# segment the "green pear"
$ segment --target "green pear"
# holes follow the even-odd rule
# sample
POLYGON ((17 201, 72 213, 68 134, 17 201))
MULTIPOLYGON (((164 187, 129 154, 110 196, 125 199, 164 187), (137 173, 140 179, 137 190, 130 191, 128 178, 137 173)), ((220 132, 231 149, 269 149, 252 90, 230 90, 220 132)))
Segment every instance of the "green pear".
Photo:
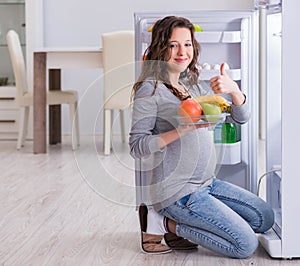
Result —
POLYGON ((201 105, 204 115, 208 116, 206 118, 206 120, 209 122, 218 122, 220 119, 219 115, 223 112, 222 111, 219 105, 208 103, 201 103, 201 105), (212 116, 215 115, 217 116, 212 116))

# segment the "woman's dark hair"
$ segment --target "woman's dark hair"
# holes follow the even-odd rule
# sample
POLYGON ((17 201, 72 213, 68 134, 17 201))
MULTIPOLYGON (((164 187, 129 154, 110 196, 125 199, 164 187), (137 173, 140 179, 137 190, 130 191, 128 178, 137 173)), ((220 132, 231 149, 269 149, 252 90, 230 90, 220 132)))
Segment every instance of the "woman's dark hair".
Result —
POLYGON ((176 96, 182 99, 183 97, 179 91, 170 84, 166 64, 170 57, 169 48, 169 42, 174 28, 186 28, 190 30, 191 34, 191 39, 194 52, 194 57, 186 70, 182 74, 187 78, 190 85, 196 84, 199 76, 199 71, 197 67, 197 63, 200 50, 200 45, 196 40, 194 34, 194 25, 186 18, 174 16, 168 16, 157 21, 154 25, 152 31, 152 39, 150 44, 143 55, 144 61, 142 64, 142 70, 137 82, 133 85, 133 94, 137 91, 143 82, 151 77, 156 81, 153 93, 154 94, 159 81, 164 83, 176 96))

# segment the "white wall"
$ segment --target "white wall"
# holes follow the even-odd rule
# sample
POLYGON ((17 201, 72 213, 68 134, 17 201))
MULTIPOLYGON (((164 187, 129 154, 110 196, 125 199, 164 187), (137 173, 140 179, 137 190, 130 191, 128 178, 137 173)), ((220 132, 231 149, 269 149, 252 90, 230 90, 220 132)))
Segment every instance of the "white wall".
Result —
POLYGON ((178 10, 185 11, 207 9, 252 9, 253 5, 253 0, 187 0, 183 1, 153 0, 149 1, 133 0, 112 1, 94 0, 89 0, 85 1, 79 0, 44 0, 44 31, 45 45, 52 46, 78 46, 101 45, 100 35, 104 32, 113 30, 134 29, 134 12, 147 11, 161 11, 166 12, 178 10))
MULTIPOLYGON (((190 0, 181 1, 159 0, 144 1, 138 0, 106 1, 100 0, 44 0, 42 9, 43 17, 43 32, 38 32, 40 40, 36 42, 38 47, 41 42, 46 46, 101 46, 101 33, 115 30, 134 29, 134 13, 144 11, 160 11, 167 12, 175 11, 208 10, 213 9, 224 10, 228 9, 237 10, 253 9, 253 0, 190 0)), ((75 88, 79 90, 80 97, 84 97, 84 102, 80 106, 80 125, 81 133, 94 133, 95 124, 97 131, 102 132, 102 114, 100 114, 100 120, 96 122, 94 118, 102 103, 102 86, 101 82, 96 82, 95 86, 89 87, 102 73, 98 70, 64 70, 63 75, 63 87, 69 88, 75 88)), ((27 0, 34 5, 40 5, 40 0, 27 0)), ((69 132, 69 125, 64 122, 63 127, 64 132, 69 132)), ((69 114, 64 110, 64 117, 69 114)), ((67 117, 62 121, 68 121, 67 117)))

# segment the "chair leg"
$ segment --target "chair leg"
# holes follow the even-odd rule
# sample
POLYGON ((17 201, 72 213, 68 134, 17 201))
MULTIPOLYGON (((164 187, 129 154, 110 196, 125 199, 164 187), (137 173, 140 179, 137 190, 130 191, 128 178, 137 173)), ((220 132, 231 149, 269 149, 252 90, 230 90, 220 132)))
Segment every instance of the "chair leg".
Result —
POLYGON ((110 154, 111 144, 111 135, 112 115, 111 110, 107 109, 105 109, 104 112, 104 147, 104 155, 108 155, 110 154))
POLYGON ((115 110, 111 109, 111 116, 110 114, 111 120, 110 118, 111 124, 111 130, 113 128, 114 116, 114 111, 115 110))
POLYGON ((78 104, 76 101, 75 106, 75 111, 76 109, 75 116, 75 132, 77 141, 75 142, 77 142, 77 146, 81 145, 80 144, 80 134, 79 121, 79 117, 78 104))
POLYGON ((24 147, 25 138, 26 140, 28 130, 29 114, 29 106, 20 108, 19 121, 19 128, 17 144, 17 149, 19 150, 23 145, 24 147))
POLYGON ((71 104, 69 105, 70 111, 70 115, 71 131, 71 135, 72 149, 75 150, 76 150, 79 145, 79 125, 78 116, 77 103, 73 104, 71 104))
POLYGON ((124 144, 125 141, 125 121, 124 114, 124 110, 120 110, 120 119, 121 135, 121 139, 124 144))

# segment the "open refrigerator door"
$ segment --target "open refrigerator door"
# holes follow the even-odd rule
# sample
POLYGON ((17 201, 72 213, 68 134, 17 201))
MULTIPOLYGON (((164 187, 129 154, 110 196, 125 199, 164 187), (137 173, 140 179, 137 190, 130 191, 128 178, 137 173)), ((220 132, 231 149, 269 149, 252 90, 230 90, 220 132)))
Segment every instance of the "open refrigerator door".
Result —
POLYGON ((261 36, 260 41, 260 76, 261 101, 265 106, 266 111, 263 115, 262 129, 266 129, 263 135, 265 139, 266 163, 266 170, 264 177, 266 180, 266 201, 272 206, 275 216, 275 221, 273 227, 266 233, 259 235, 260 242, 271 257, 291 259, 300 257, 300 251, 299 246, 300 234, 298 228, 299 214, 296 210, 298 209, 297 201, 299 184, 297 173, 293 168, 297 168, 298 159, 290 154, 290 149, 297 151, 296 137, 292 137, 298 131, 293 128, 297 123, 290 121, 293 105, 293 99, 297 99, 296 93, 294 89, 294 84, 290 82, 292 75, 294 78, 293 70, 297 71, 297 65, 292 66, 293 62, 298 62, 296 53, 288 46, 300 45, 296 41, 294 31, 290 31, 291 22, 298 16, 299 1, 292 1, 271 0, 267 1, 257 1, 256 7, 259 11, 261 36))

